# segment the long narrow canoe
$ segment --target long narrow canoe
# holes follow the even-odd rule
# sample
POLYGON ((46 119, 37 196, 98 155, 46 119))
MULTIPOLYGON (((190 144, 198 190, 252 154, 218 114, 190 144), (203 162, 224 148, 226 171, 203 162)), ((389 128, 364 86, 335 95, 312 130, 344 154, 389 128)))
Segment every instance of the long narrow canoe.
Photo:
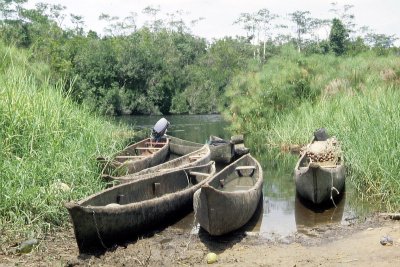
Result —
MULTIPOLYGON (((225 140, 215 136, 210 136, 209 142, 211 154, 211 160, 221 163, 231 163, 234 154, 233 144, 225 140)), ((175 154, 182 155, 192 152, 200 148, 203 144, 198 143, 185 140, 171 136, 167 136, 170 140, 170 152, 175 154)))
MULTIPOLYGON (((343 189, 345 184, 345 167, 343 158, 341 154, 335 155, 335 159, 330 158, 330 162, 320 162, 313 160, 311 156, 305 152, 303 152, 295 167, 294 176, 297 191, 301 197, 315 204, 320 204, 336 198, 343 189)), ((315 136, 307 147, 309 147, 316 142, 321 146, 325 145, 324 143, 329 142, 329 139, 322 140, 318 140, 316 136, 315 136)))
POLYGON ((245 225, 253 215, 256 209, 262 194, 263 176, 263 171, 258 161, 249 154, 247 154, 226 167, 214 176, 197 191, 194 196, 193 205, 196 219, 202 228, 206 230, 211 235, 217 236, 225 234, 238 229, 245 225))
POLYGON ((116 181, 119 183, 123 183, 128 182, 134 180, 147 178, 150 173, 150 177, 154 173, 166 171, 176 169, 189 167, 203 165, 210 161, 210 150, 208 145, 204 145, 199 149, 198 149, 193 152, 177 158, 155 166, 143 170, 136 173, 130 174, 123 176, 117 176, 103 175, 102 178, 109 182, 112 181, 116 181))
POLYGON ((193 142, 175 137, 168 135, 170 147, 170 152, 174 154, 181 155, 185 155, 197 150, 203 146, 203 144, 193 142))
POLYGON ((109 160, 102 158, 97 159, 103 164, 104 173, 112 174, 115 176, 121 176, 138 172, 144 169, 163 163, 168 155, 169 151, 169 139, 165 138, 158 142, 155 141, 150 138, 148 138, 136 143, 131 145, 116 154, 113 158, 109 160))
POLYGON ((104 250, 122 242, 129 241, 140 235, 152 230, 170 220, 179 218, 191 210, 194 192, 210 178, 215 174, 215 165, 213 161, 205 165, 181 169, 168 172, 157 173, 147 179, 142 179, 123 184, 104 190, 78 202, 70 202, 65 204, 72 220, 76 239, 80 253, 86 253, 104 250))

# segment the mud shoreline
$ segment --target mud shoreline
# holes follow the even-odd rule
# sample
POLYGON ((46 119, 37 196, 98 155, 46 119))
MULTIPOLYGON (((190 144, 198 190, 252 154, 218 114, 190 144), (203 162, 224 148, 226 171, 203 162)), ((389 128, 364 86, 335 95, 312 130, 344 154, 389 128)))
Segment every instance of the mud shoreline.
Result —
POLYGON ((136 241, 115 247, 100 255, 79 255, 72 227, 53 234, 41 240, 38 246, 31 253, 18 255, 13 247, 6 248, 0 256, 0 266, 102 266, 206 266, 206 253, 213 252, 217 254, 218 260, 213 266, 359 266, 363 265, 382 266, 400 266, 400 221, 386 219, 376 216, 354 220, 346 224, 326 225, 315 228, 310 228, 307 233, 299 232, 287 237, 267 238, 257 233, 238 231, 229 235, 215 238, 200 230, 198 234, 194 234, 186 230, 171 226, 148 237, 140 238, 136 241), (394 245, 380 245, 380 239, 385 236, 391 236, 394 245))

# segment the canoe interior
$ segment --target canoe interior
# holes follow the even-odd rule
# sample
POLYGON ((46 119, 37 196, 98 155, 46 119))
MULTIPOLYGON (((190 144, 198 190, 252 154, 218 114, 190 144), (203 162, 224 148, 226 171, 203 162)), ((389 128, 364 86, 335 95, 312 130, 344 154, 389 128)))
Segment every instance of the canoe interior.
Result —
POLYGON ((169 152, 169 140, 165 138, 159 142, 155 142, 149 138, 130 146, 125 149, 117 154, 110 163, 110 168, 106 168, 103 172, 103 174, 110 174, 114 176, 122 176, 138 172, 142 170, 165 162, 169 152))
POLYGON ((194 166, 198 166, 206 164, 210 161, 210 150, 208 145, 204 145, 204 146, 191 153, 154 166, 149 168, 146 168, 138 172, 122 176, 103 176, 104 179, 109 182, 114 181, 118 183, 124 183, 129 182, 133 180, 143 179, 150 176, 155 173, 158 173, 164 171, 169 171, 174 169, 190 167, 194 166))
POLYGON ((257 183, 259 175, 259 170, 254 161, 249 157, 243 157, 243 158, 228 166, 220 172, 216 178, 211 180, 209 183, 210 186, 222 191, 230 191, 230 192, 247 190, 253 187, 257 183), (251 167, 248 169, 244 168, 240 170, 235 170, 241 167, 251 167), (254 167, 254 169, 251 168, 254 167))
POLYGON ((189 164, 198 162, 199 164, 197 165, 201 165, 205 164, 210 161, 210 151, 208 146, 204 144, 204 146, 199 148, 192 152, 188 154, 171 160, 156 166, 149 168, 143 170, 131 176, 136 176, 142 174, 146 174, 160 170, 176 168, 177 167, 179 167, 192 166, 189 164))
POLYGON ((128 183, 113 187, 89 198, 80 203, 81 206, 105 206, 109 204, 115 204, 124 205, 144 201, 180 191, 193 186, 204 180, 204 176, 198 175, 191 175, 190 172, 210 173, 211 169, 211 164, 203 166, 195 167, 174 172, 171 172, 141 180, 138 180, 133 183, 128 183))
POLYGON ((181 139, 172 136, 168 136, 168 137, 170 141, 170 152, 174 154, 180 155, 184 155, 192 152, 201 148, 204 144, 197 143, 181 139))
POLYGON ((157 142, 149 138, 129 146, 117 154, 114 158, 114 160, 119 162, 122 163, 129 160, 139 160, 143 158, 151 156, 162 148, 166 145, 166 139, 162 139, 161 141, 157 142))
MULTIPOLYGON (((227 164, 231 162, 234 156, 234 152, 233 145, 228 141, 215 136, 211 136, 208 143, 210 148, 211 154, 210 159, 218 163, 227 164)), ((182 155, 193 152, 205 144, 201 144, 181 139, 169 135, 170 143, 170 152, 175 154, 182 155)))
POLYGON ((207 231, 210 235, 215 236, 223 235, 236 230, 244 226, 254 214, 262 194, 263 177, 261 165, 249 154, 246 154, 219 172, 197 191, 194 195, 194 200, 193 204, 197 220, 202 228, 207 231))

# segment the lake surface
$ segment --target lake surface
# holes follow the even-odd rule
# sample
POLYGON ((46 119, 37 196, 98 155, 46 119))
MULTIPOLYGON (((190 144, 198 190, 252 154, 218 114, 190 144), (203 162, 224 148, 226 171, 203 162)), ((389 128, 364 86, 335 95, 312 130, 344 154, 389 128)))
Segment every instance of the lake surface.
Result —
MULTIPOLYGON (((263 142, 249 143, 245 140, 245 145, 250 148, 252 155, 256 157, 262 166, 264 175, 263 197, 256 212, 251 221, 240 231, 253 232, 268 239, 280 239, 292 236, 297 233, 301 233, 312 236, 312 229, 318 229, 328 225, 337 224, 350 224, 353 220, 365 216, 370 210, 370 205, 359 200, 348 182, 346 182, 346 192, 340 192, 344 197, 337 203, 317 209, 311 208, 297 197, 292 172, 299 156, 281 153, 277 151, 273 152, 263 147, 263 142)), ((200 143, 206 143, 212 134, 228 140, 232 134, 228 131, 229 124, 219 115, 175 115, 173 116, 163 116, 171 123, 167 133, 176 137, 200 143)), ((136 129, 143 130, 149 135, 153 126, 162 116, 125 116, 116 118, 117 121, 125 123, 136 129)), ((198 227, 193 225, 194 220, 192 212, 173 226, 198 233, 198 227)))

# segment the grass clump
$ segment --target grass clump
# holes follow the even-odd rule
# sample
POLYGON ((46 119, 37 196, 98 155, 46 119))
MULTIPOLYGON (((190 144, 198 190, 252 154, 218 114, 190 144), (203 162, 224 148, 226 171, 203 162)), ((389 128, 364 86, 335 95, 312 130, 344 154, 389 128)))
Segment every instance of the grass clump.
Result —
POLYGON ((69 221, 66 210, 63 206, 64 202, 78 199, 103 188, 99 175, 99 171, 95 161, 96 156, 100 154, 108 154, 119 149, 122 144, 122 137, 113 134, 122 128, 109 123, 102 118, 94 116, 86 107, 77 106, 62 90, 62 84, 52 85, 46 77, 47 71, 46 65, 37 64, 33 65, 26 59, 30 57, 26 51, 18 50, 0 45, 0 159, 0 172, 0 219, 1 243, 14 242, 33 235, 37 237, 56 226, 60 226, 69 221))
POLYGON ((315 55, 306 57, 299 54, 288 59, 284 54, 270 61, 259 73, 247 74, 247 80, 240 87, 232 83, 229 92, 232 103, 231 109, 227 112, 234 123, 235 131, 247 133, 246 138, 255 145, 267 149, 274 147, 283 147, 289 144, 304 144, 309 141, 314 130, 321 127, 327 128, 329 133, 336 136, 343 144, 343 148, 350 179, 348 181, 353 183, 362 198, 381 204, 382 210, 397 211, 400 207, 400 180, 397 175, 400 171, 400 132, 400 110, 398 106, 400 99, 400 58, 393 56, 379 57, 367 54, 349 58, 315 55), (301 73, 302 68, 307 71, 306 78, 310 93, 304 98, 296 96, 296 88, 288 88, 297 82, 292 79, 304 79, 301 73), (239 96, 244 91, 250 93, 239 96), (279 85, 274 89, 274 83, 279 85))

